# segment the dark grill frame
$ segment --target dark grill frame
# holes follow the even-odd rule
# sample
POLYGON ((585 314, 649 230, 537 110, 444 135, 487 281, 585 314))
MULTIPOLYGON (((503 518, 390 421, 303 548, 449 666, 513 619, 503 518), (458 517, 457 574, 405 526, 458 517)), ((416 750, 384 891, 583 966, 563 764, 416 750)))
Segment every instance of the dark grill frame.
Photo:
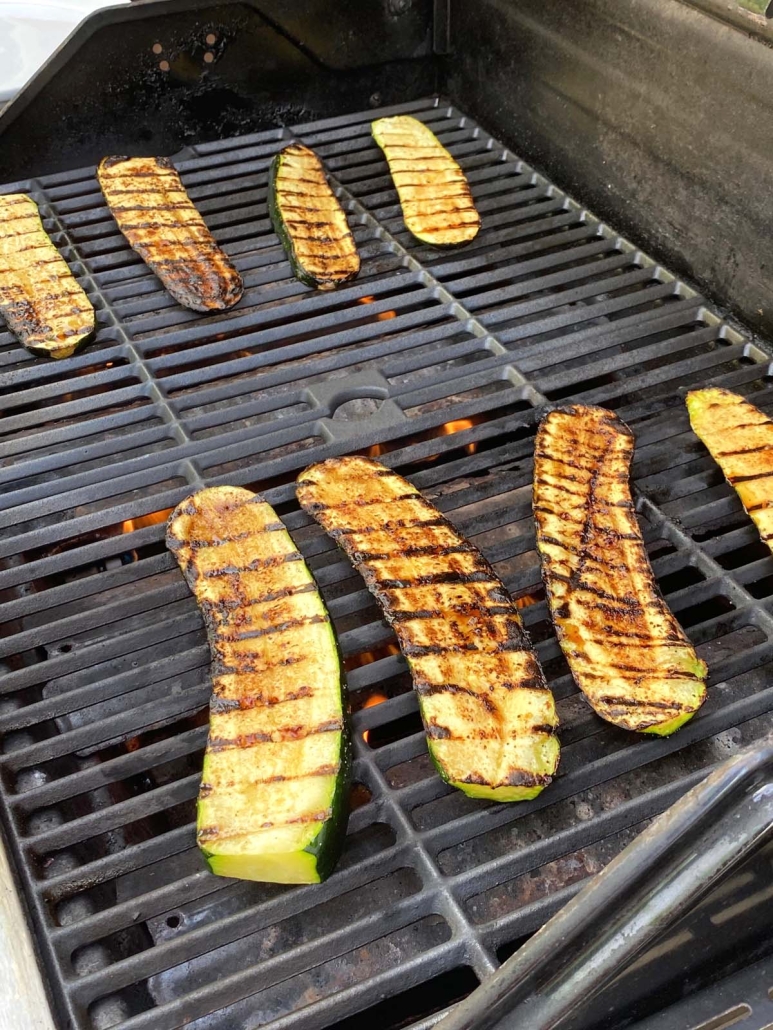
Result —
POLYGON ((62 1018, 79 1027, 118 1025, 128 1030, 256 1025, 239 1005, 260 990, 276 1004, 271 1028, 318 1029, 445 971, 468 965, 481 980, 499 966, 498 950, 534 931, 647 821, 676 800, 721 757, 769 730, 773 687, 764 687, 764 667, 773 661, 773 600, 758 587, 773 570, 734 494, 688 430, 683 387, 718 381, 769 407, 769 352, 709 309, 700 297, 562 194, 446 101, 423 101, 195 147, 174 162, 212 230, 246 275, 246 299, 228 316, 200 318, 175 307, 119 237, 98 195, 92 169, 18 183, 40 203, 45 223, 96 305, 101 331, 86 353, 51 366, 25 355, 4 333, 0 338, 0 484, 0 621, 7 626, 0 658, 11 663, 0 687, 2 814, 62 1018), (354 714, 355 778, 371 796, 351 819, 351 853, 326 885, 289 891, 220 882, 196 866, 190 812, 200 776, 195 770, 152 783, 149 771, 196 755, 204 745, 208 654, 197 609, 163 544, 163 524, 152 524, 115 536, 116 525, 171 507, 197 486, 223 482, 255 486, 275 505, 318 577, 347 657, 381 649, 392 638, 347 562, 294 502, 293 478, 307 463, 336 454, 386 445, 383 460, 401 470, 480 546, 518 599, 539 589, 530 518, 531 443, 539 413, 566 397, 615 408, 636 432, 635 479, 640 517, 667 600, 710 662, 712 693, 702 713, 671 739, 635 739, 599 722, 576 694, 538 598, 522 611, 559 702, 565 751, 559 780, 532 803, 491 807, 453 793, 430 771, 402 658, 385 655, 348 673, 352 698, 387 684, 394 697, 354 714), (265 210, 267 167, 273 153, 294 138, 318 149, 347 211, 364 260, 361 279, 331 295, 314 294, 291 279, 265 210), (382 158, 367 134, 370 119, 399 109, 426 119, 465 168, 485 223, 480 239, 458 254, 434 254, 407 237, 382 158), (209 955, 216 971, 219 951, 337 900, 338 912, 319 915, 320 934, 299 940, 214 982, 195 957, 209 955), (94 943, 149 923, 154 928, 119 961, 94 943), (311 970, 363 948, 361 980, 344 963, 315 987, 311 970), (353 892, 375 884, 373 910, 342 922, 353 892), (124 828, 178 812, 162 833, 133 841, 124 828), (368 418, 333 418, 340 405, 382 403, 368 418), (312 996, 302 1007, 277 992, 295 977, 312 996), (106 852, 78 867, 82 842, 96 838, 106 852), (560 865, 565 856, 591 854, 578 878, 560 865), (541 870, 540 887, 519 893, 519 879, 541 870), (116 752, 117 743, 144 735, 143 747, 116 752), (135 792, 116 801, 109 791, 127 782, 135 792), (391 933, 401 958, 378 946, 391 933), (573 804, 585 805, 591 816, 571 816, 573 804), (528 843, 506 838, 516 824, 528 843), (142 1013, 151 995, 165 1003, 142 1013))

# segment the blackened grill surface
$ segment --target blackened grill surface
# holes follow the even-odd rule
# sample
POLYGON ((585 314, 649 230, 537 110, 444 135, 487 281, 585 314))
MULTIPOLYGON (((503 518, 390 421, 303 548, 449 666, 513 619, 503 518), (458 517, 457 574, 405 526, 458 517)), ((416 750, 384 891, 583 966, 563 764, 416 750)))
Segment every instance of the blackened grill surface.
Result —
POLYGON ((29 191, 98 311, 98 340, 81 355, 52 365, 32 358, 5 333, 0 338, 0 557, 2 814, 40 939, 62 1025, 154 1030, 255 1027, 321 1030, 399 994, 403 1016, 423 1017, 483 978, 634 836, 719 760, 769 731, 773 706, 773 559, 688 425, 683 392, 709 382, 727 386, 773 412, 767 353, 705 306, 703 300, 551 186, 451 105, 430 101, 195 147, 175 160, 187 190, 245 279, 245 299, 225 316, 197 317, 174 304, 120 236, 102 201, 92 168, 2 188, 29 191), (346 852, 337 873, 321 887, 289 888, 216 879, 203 869, 195 849, 194 818, 209 691, 207 646, 198 610, 163 543, 163 514, 195 487, 225 482, 257 488, 277 508, 322 585, 347 661, 355 731, 355 805, 346 852), (297 508, 292 480, 306 464, 352 450, 371 453, 409 477, 485 553, 516 598, 558 700, 564 750, 559 780, 532 803, 498 806, 472 801, 446 787, 430 766, 406 667, 364 586, 324 533, 297 508), (641 520, 660 587, 710 669, 710 697, 700 714, 673 738, 644 740, 601 723, 578 695, 550 628, 540 583, 530 513, 533 437, 540 412, 567 399, 613 408, 637 433, 634 478, 641 520), (332 176, 363 256, 360 278, 332 294, 314 293, 293 280, 265 208, 268 168, 273 153, 294 139, 316 149, 332 176), (465 169, 484 226, 474 243, 459 252, 429 251, 406 234, 385 163, 369 133, 370 118, 399 111, 423 118, 465 169))

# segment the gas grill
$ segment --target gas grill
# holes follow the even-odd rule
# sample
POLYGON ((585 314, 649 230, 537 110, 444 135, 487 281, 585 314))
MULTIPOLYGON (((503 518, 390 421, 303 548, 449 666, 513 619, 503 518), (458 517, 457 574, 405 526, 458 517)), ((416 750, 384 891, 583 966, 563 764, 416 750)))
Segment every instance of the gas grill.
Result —
MULTIPOLYGON (((189 194, 245 279, 245 299, 227 314, 201 317, 177 306, 119 234, 99 192, 92 165, 57 171, 33 140, 28 177, 1 190, 29 192, 98 313, 98 338, 79 356, 46 364, 0 333, 0 661, 0 810, 7 847, 28 910, 57 1025, 82 1030, 218 1030, 427 1029, 511 955, 652 821, 724 759, 769 738, 773 724, 773 557, 688 425, 685 390, 708 383, 729 387, 773 414, 770 347, 538 173, 446 96, 418 94, 390 106, 371 106, 188 144, 173 157, 189 194), (274 505, 314 572, 334 620, 345 659, 353 715, 354 781, 349 836, 339 868, 325 884, 299 888, 217 879, 203 868, 195 843, 195 803, 207 730, 209 652, 199 611, 163 541, 166 516, 193 489, 222 483, 249 486, 274 505), (309 463, 350 451, 376 456, 408 477, 484 552, 515 598, 558 702, 563 750, 559 779, 531 803, 494 805, 468 799, 443 783, 431 768, 407 666, 360 577, 294 499, 294 479, 309 463), (709 701, 672 739, 634 737, 598 720, 576 689, 550 626, 534 546, 531 501, 533 439, 541 413, 567 400, 608 406, 637 434, 633 475, 637 508, 659 586, 710 669, 709 701), (360 278, 333 293, 313 293, 293 279, 266 210, 268 164, 278 149, 295 139, 317 150, 348 215, 363 262, 360 278), (421 246, 406 233, 385 161, 369 134, 372 117, 407 112, 427 123, 466 171, 484 225, 478 238, 464 250, 443 253, 421 246)), ((576 1027, 763 1027, 773 1021, 771 848, 760 851, 574 1017, 576 1027)), ((177 0, 111 14, 151 41, 155 9, 177 18, 177 0)), ((201 48, 231 38, 203 15, 201 48)), ((444 49, 443 3, 435 5, 435 46, 444 49)), ((71 155, 104 145, 72 134, 71 155)), ((0 121, 12 144, 16 116, 10 108, 0 121)))

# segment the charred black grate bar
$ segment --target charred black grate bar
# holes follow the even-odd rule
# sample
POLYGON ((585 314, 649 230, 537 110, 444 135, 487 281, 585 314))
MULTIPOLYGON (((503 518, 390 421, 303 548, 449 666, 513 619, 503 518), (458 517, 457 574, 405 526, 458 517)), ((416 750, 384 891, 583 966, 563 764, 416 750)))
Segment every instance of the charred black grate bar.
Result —
MULTIPOLYGON (((245 299, 228 315, 201 318, 176 306, 116 232, 90 169, 13 185, 35 196, 50 231, 97 307, 98 339, 84 354, 52 365, 31 358, 5 334, 0 335, 0 707, 2 816, 31 910, 62 1025, 133 1030, 360 1027, 422 1026, 487 975, 648 823, 724 757, 770 732, 773 707, 773 558, 688 426, 683 392, 711 382, 737 390, 772 412, 768 353, 709 309, 701 298, 544 180, 451 105, 428 99, 399 108, 426 120, 466 171, 484 225, 479 237, 461 252, 432 252, 407 236, 384 160, 369 134, 372 112, 195 147, 175 159, 191 196, 245 278, 245 299), (194 487, 225 482, 259 489, 277 509, 315 571, 337 627, 349 672, 356 744, 354 806, 346 855, 332 880, 310 889, 217 880, 202 869, 194 843, 194 806, 206 729, 208 650, 196 605, 163 543, 165 514, 194 487), (360 579, 294 501, 293 478, 307 463, 353 450, 377 456, 406 475, 489 557, 517 600, 559 702, 564 752, 558 782, 532 803, 491 807, 448 790, 430 766, 406 666, 360 579), (568 398, 614 408, 636 431, 635 481, 642 524, 661 588, 711 670, 710 699, 700 714, 673 738, 641 740, 600 722, 577 693, 550 627, 539 577, 530 512, 533 438, 540 412, 568 398), (267 171, 273 153, 293 138, 315 148, 327 164, 363 257, 361 277, 333 294, 315 294, 293 280, 266 211, 267 171)), ((721 924, 733 948, 750 928, 748 906, 721 924)), ((679 969, 695 949, 688 939, 668 952, 679 969)))

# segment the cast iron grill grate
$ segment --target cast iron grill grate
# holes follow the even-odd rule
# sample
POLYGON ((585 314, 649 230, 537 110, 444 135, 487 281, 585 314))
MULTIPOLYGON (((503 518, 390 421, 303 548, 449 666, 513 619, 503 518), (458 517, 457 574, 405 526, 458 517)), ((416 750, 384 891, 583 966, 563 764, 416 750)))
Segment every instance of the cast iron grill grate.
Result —
POLYGON ((429 99, 400 108, 426 120, 465 168, 485 224, 479 238, 461 253, 431 252, 406 235, 384 162, 368 131, 373 112, 191 148, 176 161, 191 195, 246 278, 245 300, 229 315, 201 319, 175 306, 116 232, 90 169, 23 182, 98 309, 100 336, 84 354, 53 365, 39 362, 0 334, 0 661, 2 812, 64 1026, 134 1030, 354 1027, 365 1009, 374 1026, 398 1027, 448 1005, 490 972, 655 816, 729 753, 769 732, 773 707, 773 559, 689 428, 682 395, 687 387, 721 382, 773 412, 768 354, 709 310, 701 298, 537 175, 456 109, 429 99), (194 487, 218 482, 250 485, 275 505, 315 571, 335 621, 349 672, 356 749, 352 820, 346 853, 337 874, 323 886, 291 888, 219 880, 202 869, 194 843, 195 798, 206 731, 208 650, 197 608, 163 542, 165 514, 194 487), (493 807, 451 792, 431 770, 405 664, 359 577, 294 501, 293 478, 310 461, 353 450, 378 455, 410 477, 487 554, 517 599, 559 702, 564 750, 558 782, 532 803, 493 807), (639 512, 661 588, 711 668, 711 696, 701 714, 670 740, 633 738, 599 721, 578 695, 550 628, 540 583, 530 513, 533 437, 540 412, 566 398, 611 406, 635 428, 639 512), (294 281, 266 214, 267 168, 274 151, 294 137, 317 149, 334 178, 363 256, 362 276, 333 295, 313 293, 294 281), (386 1016, 379 1002, 398 996, 386 1016))

